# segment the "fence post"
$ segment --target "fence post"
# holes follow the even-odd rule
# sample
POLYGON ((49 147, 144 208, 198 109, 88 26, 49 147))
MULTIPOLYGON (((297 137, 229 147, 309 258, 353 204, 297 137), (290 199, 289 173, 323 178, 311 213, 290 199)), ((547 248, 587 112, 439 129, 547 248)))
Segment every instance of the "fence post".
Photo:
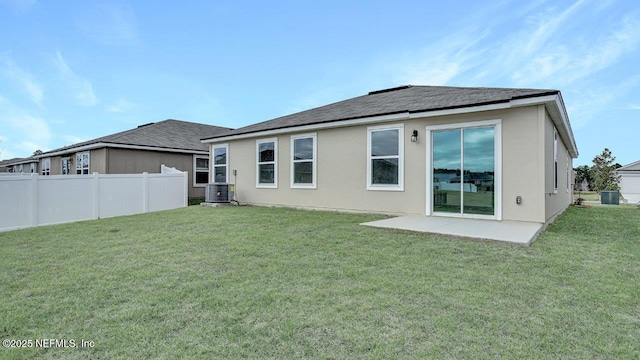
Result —
POLYGON ((33 227, 38 226, 38 199, 39 195, 38 176, 40 176, 36 173, 31 173, 31 179, 30 183, 31 185, 31 189, 30 193, 32 194, 31 203, 31 226, 33 227))
POLYGON ((148 189, 148 183, 149 179, 148 176, 148 172, 143 172, 143 191, 142 189, 143 197, 143 213, 147 213, 148 211, 148 200, 149 196, 148 189))
POLYGON ((93 179, 94 196, 93 203, 93 219, 99 219, 100 217, 100 194, 99 173, 94 171, 92 175, 93 179))
POLYGON ((187 207, 188 205, 188 191, 189 187, 188 180, 188 172, 184 171, 182 174, 183 174, 183 178, 184 186, 183 185, 184 193, 183 199, 184 203, 184 207, 187 207))

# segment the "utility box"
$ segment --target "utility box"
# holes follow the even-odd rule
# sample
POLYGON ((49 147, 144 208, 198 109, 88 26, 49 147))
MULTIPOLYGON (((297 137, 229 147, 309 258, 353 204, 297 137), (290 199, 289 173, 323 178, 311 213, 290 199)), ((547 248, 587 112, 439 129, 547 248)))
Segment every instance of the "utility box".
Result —
POLYGON ((606 205, 619 205, 619 191, 601 191, 601 204, 606 205))

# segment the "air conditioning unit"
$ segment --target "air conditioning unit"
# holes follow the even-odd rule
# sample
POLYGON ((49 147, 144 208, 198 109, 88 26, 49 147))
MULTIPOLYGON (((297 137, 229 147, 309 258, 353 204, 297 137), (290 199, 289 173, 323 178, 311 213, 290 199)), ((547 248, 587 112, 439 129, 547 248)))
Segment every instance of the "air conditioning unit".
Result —
POLYGON ((205 201, 213 203, 227 203, 233 200, 234 192, 234 188, 233 184, 223 183, 210 183, 206 185, 205 196, 205 201))

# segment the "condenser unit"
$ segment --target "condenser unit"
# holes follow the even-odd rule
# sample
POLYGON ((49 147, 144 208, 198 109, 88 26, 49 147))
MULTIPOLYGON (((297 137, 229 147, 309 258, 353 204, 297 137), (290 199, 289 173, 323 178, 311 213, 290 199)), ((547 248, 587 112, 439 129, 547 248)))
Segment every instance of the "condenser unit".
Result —
POLYGON ((232 184, 224 183, 210 183, 206 185, 205 197, 205 201, 213 203, 227 203, 233 200, 233 193, 234 187, 232 184))

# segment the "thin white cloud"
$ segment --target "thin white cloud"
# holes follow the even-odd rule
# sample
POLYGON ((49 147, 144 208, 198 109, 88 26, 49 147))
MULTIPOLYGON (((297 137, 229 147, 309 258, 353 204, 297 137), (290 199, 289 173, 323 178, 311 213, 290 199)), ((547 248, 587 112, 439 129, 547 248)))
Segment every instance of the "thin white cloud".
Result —
POLYGON ((107 107, 107 111, 109 112, 116 113, 120 113, 124 112, 133 108, 134 104, 126 100, 127 99, 120 98, 113 104, 107 107))
POLYGON ((513 9, 509 18, 501 16, 507 10, 498 6, 483 11, 482 15, 474 14, 460 21, 464 26, 455 33, 419 50, 413 50, 388 62, 387 68, 394 76, 396 83, 443 85, 536 87, 563 88, 588 78, 592 75, 610 68, 637 49, 640 44, 640 12, 630 13, 620 19, 607 22, 603 28, 590 29, 590 20, 602 16, 600 12, 608 10, 608 5, 594 6, 587 0, 580 0, 563 10, 555 2, 530 4, 517 9, 513 9), (522 24, 514 32, 506 33, 500 30, 503 22, 516 22, 522 24))
POLYGON ((528 38, 525 38, 526 44, 522 50, 525 50, 525 55, 537 52, 544 47, 544 46, 561 28, 563 24, 570 20, 580 8, 582 6, 586 3, 586 0, 579 0, 570 7, 559 13, 556 17, 549 14, 537 15, 536 18, 541 20, 535 31, 528 38))
POLYGON ((93 40, 102 43, 110 45, 133 45, 139 42, 136 17, 131 6, 121 3, 110 2, 108 3, 96 3, 90 4, 76 15, 75 24, 80 33, 93 40))
POLYGON ((611 85, 600 86, 594 87, 571 94, 566 94, 565 98, 570 98, 574 100, 567 104, 567 110, 571 117, 571 122, 574 129, 578 129, 586 125, 593 120, 601 119, 603 113, 607 111, 611 110, 611 104, 615 102, 621 95, 627 93, 640 85, 640 75, 636 75, 625 79, 618 83, 611 85))
POLYGON ((89 139, 82 138, 77 136, 69 135, 65 135, 61 136, 65 141, 66 142, 70 144, 74 144, 82 142, 89 140, 89 139))
POLYGON ((3 5, 9 8, 18 13, 26 13, 30 11, 32 7, 36 4, 37 0, 0 0, 0 5, 3 5))
POLYGON ((511 79, 519 86, 527 86, 552 83, 557 85, 566 85, 575 83, 612 66, 626 55, 636 50, 640 41, 640 22, 638 18, 638 12, 626 15, 620 22, 611 22, 609 26, 595 33, 577 34, 555 34, 562 31, 562 26, 567 20, 572 18, 584 1, 580 1, 548 22, 554 25, 545 22, 527 39, 527 29, 520 32, 507 43, 504 50, 511 49, 512 55, 502 65, 512 72, 511 79), (526 48, 518 45, 523 39, 528 41, 526 48))
POLYGON ((576 59, 574 76, 584 77, 604 69, 616 63, 622 56, 635 50, 640 43, 640 13, 636 13, 625 16, 619 25, 619 28, 613 30, 608 34, 600 39, 596 39, 596 42, 587 48, 582 55, 576 59))
POLYGON ((63 81, 70 90, 73 97, 80 105, 87 106, 92 106, 97 104, 98 100, 94 92, 92 85, 88 80, 77 75, 69 66, 61 54, 57 51, 55 60, 55 64, 63 81))
POLYGON ((16 150, 20 150, 25 154, 30 155, 36 150, 41 149, 46 149, 52 137, 52 134, 46 121, 38 117, 25 114, 18 114, 8 118, 5 125, 8 130, 12 132, 12 138, 17 139, 26 139, 19 142, 14 146, 16 150))
POLYGON ((400 74, 397 78, 397 83, 408 84, 418 84, 441 85, 447 84, 464 72, 475 66, 478 62, 482 62, 482 55, 486 50, 477 46, 490 32, 486 30, 480 31, 474 27, 448 36, 432 45, 425 48, 418 52, 405 55, 403 60, 392 65, 400 74))
POLYGON ((22 68, 16 64, 10 59, 5 59, 4 63, 0 71, 4 77, 8 79, 18 86, 26 95, 28 95, 31 101, 40 106, 42 102, 44 94, 43 86, 38 82, 30 72, 22 68))
POLYGON ((640 110, 640 104, 631 104, 630 106, 629 104, 629 109, 634 110, 640 110))

